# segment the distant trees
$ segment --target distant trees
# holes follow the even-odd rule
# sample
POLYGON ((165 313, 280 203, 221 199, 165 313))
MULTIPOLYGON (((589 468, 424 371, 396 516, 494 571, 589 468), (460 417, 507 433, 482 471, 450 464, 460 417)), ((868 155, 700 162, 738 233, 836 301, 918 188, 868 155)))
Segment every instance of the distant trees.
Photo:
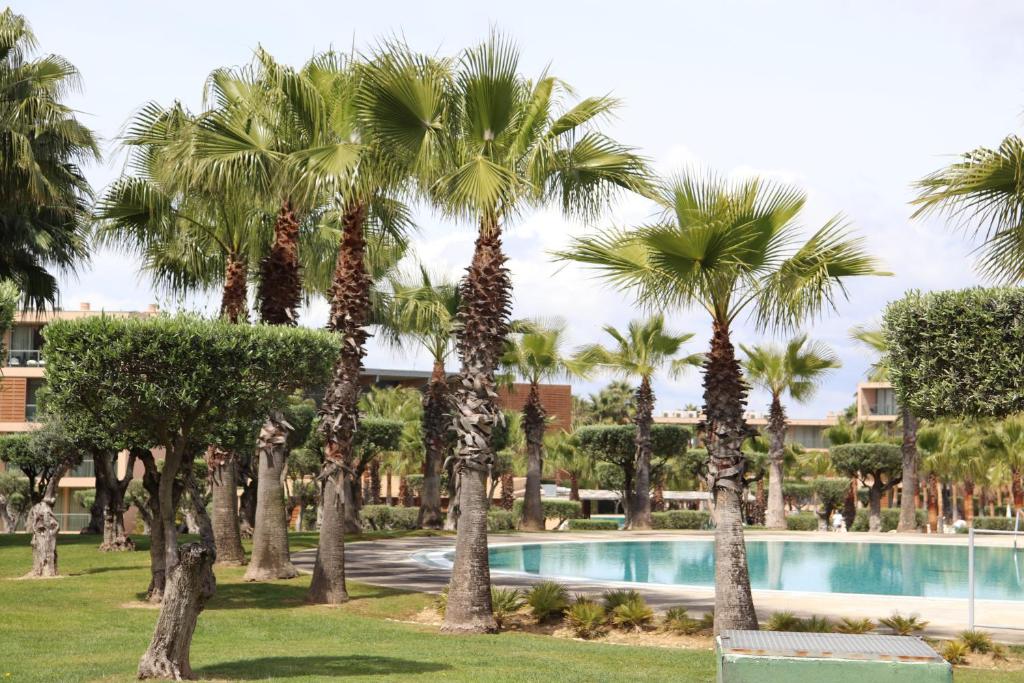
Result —
POLYGON ((831 447, 830 453, 834 467, 841 473, 847 476, 860 479, 869 489, 869 530, 873 532, 881 532, 881 502, 882 494, 900 483, 902 469, 902 452, 898 445, 883 443, 852 443, 831 447))

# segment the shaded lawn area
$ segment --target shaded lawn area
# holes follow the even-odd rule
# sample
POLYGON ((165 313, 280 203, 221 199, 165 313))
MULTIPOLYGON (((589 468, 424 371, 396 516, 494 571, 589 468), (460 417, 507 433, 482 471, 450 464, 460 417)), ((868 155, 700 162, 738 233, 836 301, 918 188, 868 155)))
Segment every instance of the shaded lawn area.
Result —
MULTIPOLYGON (((310 577, 260 584, 241 582, 244 569, 217 569, 218 592, 200 618, 192 647, 192 665, 201 678, 218 680, 357 681, 654 681, 705 682, 714 680, 714 660, 709 651, 589 643, 518 633, 470 637, 442 636, 429 627, 398 622, 432 602, 430 596, 350 583, 353 600, 340 608, 314 607, 303 602, 310 577)), ((31 565, 28 535, 0 536, 0 681, 131 681, 158 614, 154 609, 125 607, 140 600, 148 582, 148 538, 136 537, 140 550, 133 553, 99 553, 97 537, 60 536, 59 566, 65 578, 35 581, 8 580, 23 575, 31 565)), ((1019 679, 1020 673, 957 672, 956 683, 1008 683, 1019 679)), ((316 533, 292 534, 292 550, 316 546, 316 533)), ((397 534, 384 533, 367 535, 378 538, 397 534)))

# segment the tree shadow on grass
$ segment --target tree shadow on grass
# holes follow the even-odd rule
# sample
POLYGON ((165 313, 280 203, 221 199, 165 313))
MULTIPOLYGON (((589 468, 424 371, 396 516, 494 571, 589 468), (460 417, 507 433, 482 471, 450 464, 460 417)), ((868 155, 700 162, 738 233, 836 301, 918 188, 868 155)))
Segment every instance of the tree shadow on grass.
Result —
POLYGON ((339 656, 315 656, 282 656, 250 659, 221 663, 201 668, 194 671, 202 678, 214 678, 232 680, 264 680, 271 678, 307 677, 313 675, 319 678, 341 678, 354 676, 404 674, 408 675, 430 673, 450 669, 450 665, 434 662, 425 662, 393 657, 355 655, 339 656))
POLYGON ((69 576, 89 575, 109 572, 124 571, 137 571, 141 568, 137 566, 101 566, 99 567, 91 567, 77 570, 69 573, 69 576))
POLYGON ((206 610, 266 608, 291 608, 305 606, 308 587, 307 582, 245 582, 218 584, 214 597, 206 606, 206 610))

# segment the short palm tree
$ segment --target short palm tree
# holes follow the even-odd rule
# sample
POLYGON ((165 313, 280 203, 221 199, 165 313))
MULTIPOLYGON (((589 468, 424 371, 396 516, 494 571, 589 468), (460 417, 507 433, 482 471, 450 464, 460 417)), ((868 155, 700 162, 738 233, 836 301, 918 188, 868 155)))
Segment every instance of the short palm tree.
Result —
POLYGON ((417 271, 407 274, 396 274, 387 279, 374 320, 383 330, 385 338, 400 346, 411 343, 427 351, 432 361, 432 372, 423 396, 422 428, 425 451, 424 477, 420 498, 419 525, 423 528, 440 529, 443 524, 440 489, 441 473, 448 449, 449 393, 446 364, 454 349, 455 320, 459 306, 459 290, 456 282, 431 274, 423 265, 417 271))
POLYGON ((666 310, 698 306, 710 313, 713 334, 704 367, 704 438, 710 458, 709 471, 717 513, 715 630, 757 628, 749 581, 740 505, 746 462, 741 445, 754 433, 743 418, 747 390, 731 339, 731 326, 742 313, 750 315, 758 329, 791 329, 838 303, 849 277, 878 274, 877 265, 837 217, 804 239, 797 220, 806 199, 801 191, 759 179, 730 182, 690 172, 668 180, 656 195, 663 214, 654 224, 631 230, 613 228, 592 236, 577 237, 569 247, 555 257, 588 265, 614 286, 633 293, 642 304, 666 310))
POLYGON ((78 70, 59 55, 31 56, 38 44, 25 18, 7 8, 0 12, 0 234, 4 248, 0 250, 0 280, 11 280, 20 288, 23 305, 40 309, 57 304, 59 294, 57 280, 48 269, 69 272, 88 258, 87 232, 92 191, 81 169, 81 165, 100 158, 99 147, 93 133, 77 119, 74 111, 62 100, 80 84, 78 70))
MULTIPOLYGON (((902 444, 902 471, 900 516, 897 530, 901 532, 913 532, 917 531, 916 512, 916 501, 919 484, 918 470, 920 457, 918 453, 917 442, 918 421, 908 407, 901 406, 902 444)), ((889 373, 886 357, 886 344, 884 335, 880 329, 871 329, 858 326, 851 329, 851 337, 878 355, 869 369, 868 378, 872 381, 888 381, 889 373)))
POLYGON ((584 347, 581 356, 596 365, 629 380, 639 380, 633 392, 635 411, 634 422, 636 426, 635 489, 627 492, 627 526, 632 529, 651 529, 651 464, 652 450, 651 433, 655 396, 651 383, 655 374, 665 369, 674 377, 690 366, 699 365, 703 360, 700 355, 678 356, 682 347, 694 334, 678 334, 666 329, 663 315, 655 315, 645 320, 632 320, 623 333, 609 324, 602 329, 614 340, 610 348, 597 344, 584 347))
POLYGON ((497 628, 491 613, 486 543, 486 478, 493 456, 489 437, 501 417, 495 394, 495 375, 509 328, 511 284, 501 240, 504 225, 526 207, 557 203, 568 216, 594 217, 618 190, 643 188, 646 175, 643 161, 633 152, 600 133, 598 122, 615 109, 616 101, 608 97, 586 98, 567 110, 558 111, 559 95, 571 93, 562 81, 545 72, 533 82, 520 75, 518 49, 495 33, 488 40, 461 53, 451 85, 441 90, 444 96, 419 98, 426 88, 406 88, 391 100, 442 102, 442 116, 434 117, 432 106, 417 106, 409 116, 381 134, 394 158, 424 157, 438 164, 419 164, 421 185, 438 207, 450 215, 472 221, 479 228, 473 256, 462 285, 457 348, 463 366, 454 392, 458 499, 458 534, 444 630, 483 633, 497 628))
POLYGON ((999 421, 993 428, 988 430, 984 440, 985 445, 990 449, 996 462, 1003 464, 1009 471, 1012 503, 1015 515, 1024 508, 1024 418, 1016 416, 999 421))
POLYGON ((575 433, 564 430, 559 431, 550 433, 545 436, 545 447, 548 454, 548 460, 552 468, 568 475, 570 483, 570 489, 569 500, 579 501, 580 481, 592 476, 594 472, 594 459, 588 454, 579 448, 575 433))
POLYGON ((917 207, 913 217, 938 214, 982 240, 976 251, 978 257, 977 268, 983 277, 1001 283, 1018 284, 1024 281, 1024 140, 1016 135, 1008 135, 996 149, 980 147, 963 154, 960 160, 925 177, 917 183, 919 193, 912 203, 917 207))
POLYGON ((506 340, 504 353, 501 359, 502 367, 510 373, 525 379, 529 386, 529 391, 522 409, 522 423, 526 444, 527 464, 523 511, 520 528, 531 531, 544 531, 545 523, 541 500, 541 480, 543 469, 543 454, 547 412, 540 395, 540 383, 547 381, 585 375, 589 366, 583 359, 568 356, 565 351, 565 323, 558 322, 553 324, 529 323, 527 331, 513 335, 506 340))
POLYGON ((784 477, 783 465, 785 445, 786 415, 782 403, 782 396, 787 393, 795 401, 802 403, 811 398, 825 373, 841 366, 838 357, 829 347, 822 343, 809 341, 807 335, 802 334, 788 341, 783 348, 772 345, 740 346, 748 358, 744 364, 747 374, 753 384, 766 390, 771 396, 768 425, 770 440, 768 452, 770 471, 765 526, 772 529, 786 529, 786 524, 782 485, 784 477))

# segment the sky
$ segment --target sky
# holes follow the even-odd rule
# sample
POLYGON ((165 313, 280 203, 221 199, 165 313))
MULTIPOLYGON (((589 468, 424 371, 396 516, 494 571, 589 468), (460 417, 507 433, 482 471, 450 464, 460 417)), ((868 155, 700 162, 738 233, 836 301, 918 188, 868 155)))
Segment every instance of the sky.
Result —
MULTIPOLYGON (((105 160, 87 169, 88 180, 100 191, 119 175, 125 162, 115 143, 125 121, 144 103, 180 101, 199 110, 204 80, 214 68, 246 64, 259 44, 281 61, 299 66, 320 49, 367 49, 380 39, 400 35, 418 50, 448 56, 483 39, 494 26, 520 44, 522 72, 533 77, 547 67, 583 95, 613 94, 624 104, 606 131, 647 156, 661 174, 696 167, 736 178, 756 174, 798 186, 809 196, 802 221, 808 233, 840 212, 894 276, 853 279, 837 311, 806 325, 805 332, 835 348, 844 366, 829 375, 812 401, 788 407, 792 417, 820 417, 847 407, 872 358, 848 338, 851 325, 878 323, 884 305, 909 289, 934 290, 980 284, 972 268, 972 242, 937 219, 912 220, 913 182, 976 146, 993 146, 1020 127, 1024 95, 1024 4, 1012 1, 860 0, 673 2, 442 2, 209 2, 17 0, 10 5, 30 21, 43 51, 64 55, 82 71, 83 87, 69 102, 104 141, 105 160)), ((572 345, 604 340, 603 324, 622 327, 641 314, 630 299, 602 285, 579 266, 552 263, 549 253, 576 236, 608 225, 642 224, 654 208, 639 198, 623 197, 589 225, 567 221, 553 208, 526 212, 508 227, 506 243, 515 291, 514 317, 564 318, 572 345)), ((155 301, 171 311, 183 303, 154 293, 132 258, 107 250, 62 284, 64 307, 75 308, 82 300, 108 310, 140 309, 155 301)), ((419 259, 456 277, 471 257, 474 231, 420 210, 413 245, 419 259)), ((656 379, 658 412, 701 403, 700 374, 694 371, 676 380, 656 379)), ((687 351, 705 351, 711 326, 703 311, 671 310, 666 315, 673 330, 695 333, 687 351)), ((425 356, 395 353, 372 342, 365 363, 371 367, 429 368, 425 356)), ((315 300, 301 312, 303 325, 323 326, 327 303, 315 300)), ((735 341, 751 345, 771 339, 744 322, 735 329, 735 341)), ((219 298, 215 293, 183 304, 212 314, 219 298)), ((609 378, 573 382, 577 395, 597 391, 609 378)), ((749 409, 764 412, 768 396, 755 390, 749 409)))

